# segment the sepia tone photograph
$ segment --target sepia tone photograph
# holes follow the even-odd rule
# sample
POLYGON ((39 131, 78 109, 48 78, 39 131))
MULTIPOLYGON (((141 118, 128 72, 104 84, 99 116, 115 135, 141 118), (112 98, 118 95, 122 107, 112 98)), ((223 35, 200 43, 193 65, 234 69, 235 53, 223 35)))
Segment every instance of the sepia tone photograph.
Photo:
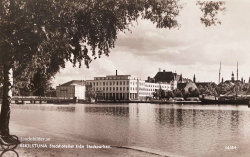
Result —
POLYGON ((250 23, 249 14, 250 2, 246 0, 239 1, 233 0, 217 1, 177 0, 0 0, 0 100, 1 104, 0 117, 0 157, 160 157, 248 157, 250 153, 250 74, 249 69, 250 49, 249 45, 250 37, 250 23))

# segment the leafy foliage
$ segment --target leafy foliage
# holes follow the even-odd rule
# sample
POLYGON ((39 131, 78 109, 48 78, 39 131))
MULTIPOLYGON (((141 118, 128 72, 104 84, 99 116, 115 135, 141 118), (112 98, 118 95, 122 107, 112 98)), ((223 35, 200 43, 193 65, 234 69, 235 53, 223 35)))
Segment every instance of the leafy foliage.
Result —
POLYGON ((219 12, 224 12, 226 8, 224 7, 225 3, 226 2, 218 1, 206 1, 200 2, 202 1, 197 1, 197 3, 196 4, 200 6, 200 10, 204 13, 203 17, 200 18, 201 22, 205 24, 205 26, 209 26, 218 24, 222 24, 221 23, 217 17, 217 16, 219 12))
POLYGON ((178 23, 175 17, 179 14, 179 10, 183 7, 175 0, 162 1, 152 0, 151 1, 139 0, 135 1, 131 0, 121 0, 117 1, 113 0, 75 0, 71 1, 63 0, 3 0, 0 4, 0 36, 1 34, 0 49, 1 57, 3 61, 1 65, 9 66, 9 68, 13 68, 17 87, 28 88, 38 69, 40 74, 47 75, 43 77, 52 78, 60 69, 65 67, 65 63, 68 61, 72 62, 75 67, 78 63, 80 68, 83 62, 88 68, 91 61, 91 56, 100 58, 102 54, 109 55, 111 49, 115 47, 115 42, 119 31, 129 30, 129 26, 140 17, 144 19, 148 19, 155 23, 158 28, 171 28, 178 27, 178 23))

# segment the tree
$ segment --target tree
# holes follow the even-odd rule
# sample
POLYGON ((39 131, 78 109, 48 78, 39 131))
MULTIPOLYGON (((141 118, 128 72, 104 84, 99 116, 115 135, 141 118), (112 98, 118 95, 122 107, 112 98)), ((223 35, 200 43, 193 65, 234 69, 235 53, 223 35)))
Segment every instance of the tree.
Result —
POLYGON ((87 68, 92 60, 90 56, 99 57, 103 54, 108 56, 112 48, 114 48, 118 32, 128 30, 132 23, 140 17, 152 21, 159 28, 171 28, 180 27, 176 19, 182 7, 177 0, 169 0, 165 1, 155 0, 76 0, 69 1, 65 0, 1 0, 0 5, 0 57, 3 76, 3 99, 0 118, 0 129, 2 137, 10 141, 9 134, 10 102, 11 98, 11 89, 13 86, 11 80, 11 74, 13 69, 16 82, 16 86, 24 88, 30 88, 31 81, 35 78, 38 70, 45 78, 49 78, 55 75, 60 69, 65 67, 65 62, 70 61, 74 66, 79 65, 80 68, 83 61, 87 68))
POLYGON ((204 13, 203 17, 200 18, 201 22, 205 24, 206 28, 208 26, 219 24, 221 24, 221 20, 220 22, 219 20, 216 16, 219 12, 223 12, 225 11, 225 7, 224 6, 225 2, 219 1, 216 2, 212 1, 206 1, 200 2, 202 1, 197 1, 197 3, 196 4, 200 6, 201 11, 204 13))
POLYGON ((167 91, 167 95, 168 99, 170 98, 174 98, 175 96, 174 92, 170 91, 167 91))

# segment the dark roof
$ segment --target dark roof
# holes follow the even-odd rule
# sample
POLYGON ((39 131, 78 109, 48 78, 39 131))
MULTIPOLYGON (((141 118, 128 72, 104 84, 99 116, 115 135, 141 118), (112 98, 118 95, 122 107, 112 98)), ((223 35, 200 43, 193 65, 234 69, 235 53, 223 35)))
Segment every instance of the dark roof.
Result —
POLYGON ((181 83, 182 79, 182 75, 178 75, 177 73, 174 73, 170 71, 166 72, 165 69, 163 72, 159 72, 155 75, 154 80, 155 78, 155 82, 168 82, 168 83, 175 80, 178 82, 180 81, 181 83))
POLYGON ((67 86, 75 84, 80 85, 85 85, 85 81, 81 80, 74 80, 67 82, 61 85, 59 85, 60 87, 63 86, 67 86))
POLYGON ((169 82, 173 80, 174 78, 173 77, 173 73, 172 72, 168 72, 162 71, 164 72, 159 72, 154 76, 156 77, 154 77, 156 82, 169 82))
POLYGON ((178 83, 177 86, 178 90, 179 88, 180 90, 185 88, 186 87, 186 83, 178 83))
POLYGON ((209 86, 207 85, 212 83, 210 82, 197 82, 199 83, 195 83, 197 87, 202 86, 202 87, 209 86))
POLYGON ((189 91, 188 90, 191 86, 192 89, 196 89, 197 88, 196 84, 191 81, 189 81, 185 83, 179 83, 177 84, 177 88, 180 90, 184 89, 185 91, 189 91))

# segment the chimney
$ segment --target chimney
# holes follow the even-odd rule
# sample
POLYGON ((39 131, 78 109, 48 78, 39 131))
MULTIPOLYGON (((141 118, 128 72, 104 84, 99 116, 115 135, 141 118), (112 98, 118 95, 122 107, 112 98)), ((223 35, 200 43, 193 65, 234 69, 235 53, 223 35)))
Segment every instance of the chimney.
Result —
POLYGON ((116 77, 117 75, 117 69, 116 71, 116 77))
POLYGON ((161 72, 161 68, 159 68, 159 72, 161 72))

